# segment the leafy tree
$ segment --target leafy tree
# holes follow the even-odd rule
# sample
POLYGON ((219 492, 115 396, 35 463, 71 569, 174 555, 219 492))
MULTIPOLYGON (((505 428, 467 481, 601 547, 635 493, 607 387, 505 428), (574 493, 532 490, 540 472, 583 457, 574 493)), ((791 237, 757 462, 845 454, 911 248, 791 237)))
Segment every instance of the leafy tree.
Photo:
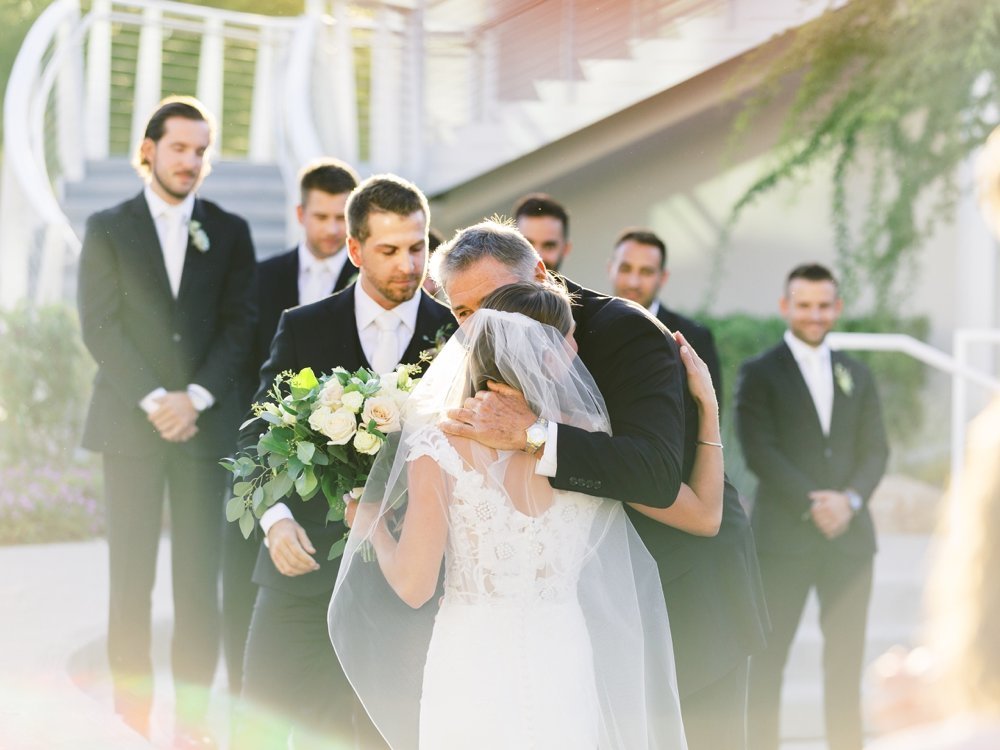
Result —
POLYGON ((890 316, 912 269, 915 253, 938 221, 951 218, 960 189, 956 169, 997 125, 1000 94, 1000 4, 995 0, 853 0, 795 31, 785 49, 769 64, 756 55, 748 64, 764 71, 764 83, 738 118, 735 135, 742 134, 789 83, 796 86, 773 163, 732 207, 731 226, 758 197, 780 184, 832 163, 832 220, 840 270, 847 292, 855 296, 869 283, 876 316, 890 316), (848 210, 849 187, 860 178, 868 181, 867 208, 860 222, 848 210))

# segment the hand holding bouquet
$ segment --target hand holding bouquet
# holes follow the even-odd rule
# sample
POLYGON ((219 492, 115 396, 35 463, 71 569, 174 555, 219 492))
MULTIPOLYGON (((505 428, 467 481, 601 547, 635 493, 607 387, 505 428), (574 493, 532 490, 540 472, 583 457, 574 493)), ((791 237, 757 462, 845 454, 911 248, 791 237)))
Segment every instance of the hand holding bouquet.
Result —
MULTIPOLYGON (((344 496, 363 487, 377 455, 390 433, 400 431, 400 411, 403 403, 418 381, 419 366, 400 365, 395 371, 382 375, 363 368, 352 373, 340 367, 318 378, 310 367, 297 373, 283 372, 276 377, 270 393, 272 400, 255 404, 253 421, 259 419, 268 425, 254 449, 222 462, 234 474, 233 497, 227 502, 226 513, 229 522, 238 522, 245 538, 252 532, 255 522, 268 508, 294 491, 306 502, 321 492, 328 502, 327 522, 344 520, 344 496)), ((343 554, 346 535, 331 547, 328 560, 343 554)))

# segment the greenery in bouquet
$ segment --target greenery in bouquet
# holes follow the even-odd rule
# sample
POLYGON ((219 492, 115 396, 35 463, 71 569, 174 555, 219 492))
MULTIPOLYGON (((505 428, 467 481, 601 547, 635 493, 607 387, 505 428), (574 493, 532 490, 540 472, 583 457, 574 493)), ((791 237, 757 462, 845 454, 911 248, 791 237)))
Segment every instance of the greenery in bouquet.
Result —
MULTIPOLYGON (((419 366, 400 365, 394 372, 380 375, 364 368, 351 372, 339 367, 318 378, 310 367, 295 374, 288 370, 276 376, 267 402, 254 404, 252 421, 260 420, 267 425, 254 448, 222 462, 234 475, 233 496, 227 504, 226 513, 229 522, 238 522, 244 536, 248 538, 258 520, 269 507, 294 492, 305 502, 321 494, 328 504, 327 523, 344 519, 345 495, 358 495, 389 435, 400 430, 400 414, 403 403, 418 381, 419 366)), ((328 559, 342 555, 347 535, 332 546, 328 559)))

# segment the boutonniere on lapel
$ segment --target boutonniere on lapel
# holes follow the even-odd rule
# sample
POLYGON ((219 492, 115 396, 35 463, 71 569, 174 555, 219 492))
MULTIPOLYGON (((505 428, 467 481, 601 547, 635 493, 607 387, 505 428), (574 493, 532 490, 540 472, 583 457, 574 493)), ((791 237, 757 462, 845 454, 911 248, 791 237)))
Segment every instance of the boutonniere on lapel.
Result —
POLYGON ((837 362, 834 366, 834 375, 837 385, 844 394, 849 397, 851 396, 854 388, 854 383, 853 378, 849 369, 841 363, 837 362))
POLYGON ((188 225, 190 238, 192 243, 197 250, 202 253, 207 253, 210 248, 210 241, 208 236, 202 227, 201 223, 197 220, 191 220, 188 225))
POLYGON ((424 340, 432 346, 420 352, 419 357, 419 362, 431 362, 440 352, 455 328, 455 324, 448 323, 441 326, 435 333, 433 337, 428 336, 424 336, 424 340))

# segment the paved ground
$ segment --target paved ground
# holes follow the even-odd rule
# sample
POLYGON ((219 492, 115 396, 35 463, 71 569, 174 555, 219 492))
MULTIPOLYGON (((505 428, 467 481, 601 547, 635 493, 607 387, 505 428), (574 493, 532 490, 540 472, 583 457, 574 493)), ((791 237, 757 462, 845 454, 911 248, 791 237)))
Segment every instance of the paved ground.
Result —
MULTIPOLYGON (((166 668, 171 615, 168 543, 161 544, 158 581, 154 594, 154 652, 158 674, 152 744, 125 727, 112 713, 109 683, 104 655, 107 597, 107 546, 101 541, 53 545, 0 547, 0 599, 5 613, 0 617, 0 749, 5 750, 145 750, 166 745, 169 739, 172 691, 166 668)), ((880 579, 895 585, 900 576, 920 579, 926 547, 926 538, 884 537, 876 571, 876 598, 880 579)), ((810 724, 782 746, 782 750, 823 750, 820 732, 810 724)), ((225 746, 227 708, 221 679, 216 686, 211 723, 225 746)), ((803 698, 812 700, 814 691, 796 687, 798 680, 791 682, 784 701, 788 706, 803 698)), ((920 595, 915 586, 901 595, 914 599, 920 595)), ((901 630, 910 630, 916 623, 902 623, 901 630)), ((803 625, 808 630, 809 612, 803 625)))

